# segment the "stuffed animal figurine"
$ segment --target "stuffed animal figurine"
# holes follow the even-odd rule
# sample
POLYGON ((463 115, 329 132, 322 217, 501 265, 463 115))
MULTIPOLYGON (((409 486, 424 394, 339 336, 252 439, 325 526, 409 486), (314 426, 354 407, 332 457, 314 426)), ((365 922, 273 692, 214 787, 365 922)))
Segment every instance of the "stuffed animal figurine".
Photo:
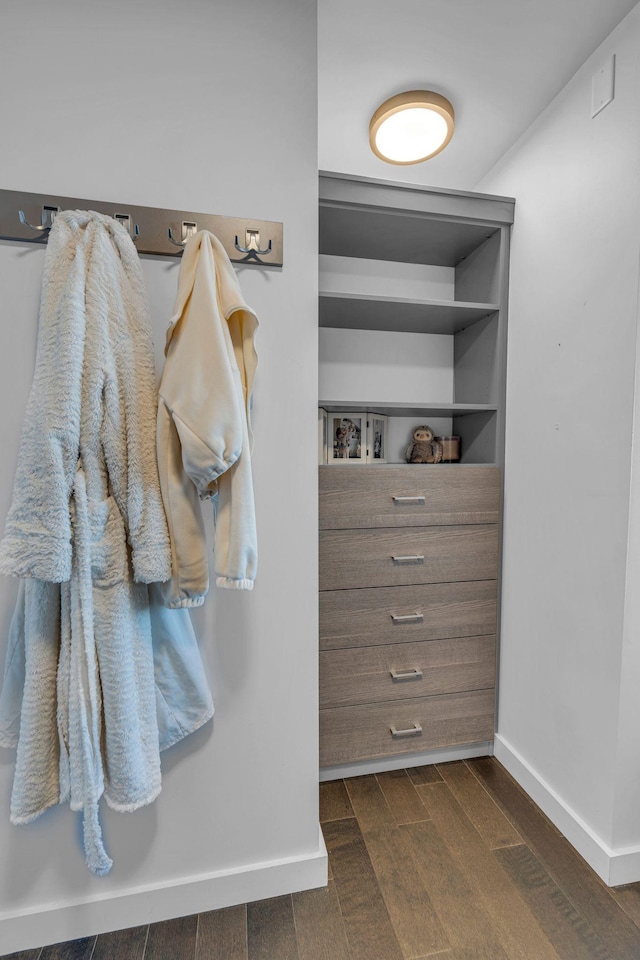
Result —
POLYGON ((435 464, 441 462, 443 455, 443 451, 442 444, 434 439, 434 434, 430 427, 426 425, 420 425, 414 429, 412 442, 408 446, 405 453, 405 458, 408 463, 431 463, 435 464))

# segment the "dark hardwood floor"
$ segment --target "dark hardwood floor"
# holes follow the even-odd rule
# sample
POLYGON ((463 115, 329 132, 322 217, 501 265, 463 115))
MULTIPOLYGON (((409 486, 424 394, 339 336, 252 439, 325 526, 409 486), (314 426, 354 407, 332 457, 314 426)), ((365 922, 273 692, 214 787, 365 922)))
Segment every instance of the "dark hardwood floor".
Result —
POLYGON ((640 883, 612 889, 606 887, 494 758, 481 759, 384 773, 320 785, 321 818, 329 855, 330 869, 328 887, 9 955, 12 960, 422 960, 433 957, 439 960, 640 960, 640 883))

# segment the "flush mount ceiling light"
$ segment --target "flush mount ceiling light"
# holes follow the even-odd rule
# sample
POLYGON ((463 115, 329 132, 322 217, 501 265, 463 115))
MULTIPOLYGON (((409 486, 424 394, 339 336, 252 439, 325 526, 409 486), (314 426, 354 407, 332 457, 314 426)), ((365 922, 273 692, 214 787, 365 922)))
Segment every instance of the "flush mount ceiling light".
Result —
POLYGON ((454 110, 450 102, 444 97, 431 91, 409 91, 397 95, 387 100, 376 110, 371 119, 369 129, 369 138, 371 149, 383 161, 400 165, 420 163, 438 154, 449 143, 454 131, 454 110))

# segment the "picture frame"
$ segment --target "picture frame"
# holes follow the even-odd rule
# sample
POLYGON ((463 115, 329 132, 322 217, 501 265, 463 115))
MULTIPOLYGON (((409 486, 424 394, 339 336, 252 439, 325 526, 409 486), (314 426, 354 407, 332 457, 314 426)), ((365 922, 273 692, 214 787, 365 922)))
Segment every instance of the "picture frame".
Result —
POLYGON ((371 412, 367 412, 367 463, 372 463, 383 464, 387 462, 387 432, 388 420, 387 416, 371 412))
POLYGON ((354 464, 364 464, 368 461, 366 457, 367 445, 367 416, 366 411, 329 411, 328 416, 327 453, 327 463, 339 465, 354 464))
POLYGON ((321 407, 318 410, 318 463, 321 465, 326 464, 328 456, 327 449, 328 425, 328 411, 321 407))

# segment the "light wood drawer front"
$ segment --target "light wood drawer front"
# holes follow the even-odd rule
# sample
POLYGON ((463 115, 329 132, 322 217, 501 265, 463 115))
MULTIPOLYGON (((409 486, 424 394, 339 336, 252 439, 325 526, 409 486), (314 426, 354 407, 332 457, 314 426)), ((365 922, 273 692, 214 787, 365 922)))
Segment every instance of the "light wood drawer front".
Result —
POLYGON ((497 600, 497 581, 489 580, 366 589, 324 591, 320 593, 320 650, 328 650, 370 645, 486 635, 496 632, 497 600))
POLYGON ((320 654, 320 707, 332 707, 379 701, 397 700, 491 688, 495 686, 495 635, 387 645, 356 649, 327 651, 320 654))
POLYGON ((497 575, 498 547, 498 524, 395 529, 321 531, 320 536, 320 590, 327 590, 412 584, 495 579, 497 575))
POLYGON ((499 469, 495 467, 428 465, 411 465, 321 466, 319 471, 320 493, 320 529, 335 529, 388 526, 445 525, 464 523, 498 523, 500 507, 499 469))
POLYGON ((369 704, 365 705, 326 708, 320 710, 320 765, 325 766, 361 760, 486 741, 493 739, 494 707, 494 690, 467 693, 369 704), (396 731, 395 738, 391 732, 392 725, 396 731), (404 731, 412 734, 403 736, 404 731))

